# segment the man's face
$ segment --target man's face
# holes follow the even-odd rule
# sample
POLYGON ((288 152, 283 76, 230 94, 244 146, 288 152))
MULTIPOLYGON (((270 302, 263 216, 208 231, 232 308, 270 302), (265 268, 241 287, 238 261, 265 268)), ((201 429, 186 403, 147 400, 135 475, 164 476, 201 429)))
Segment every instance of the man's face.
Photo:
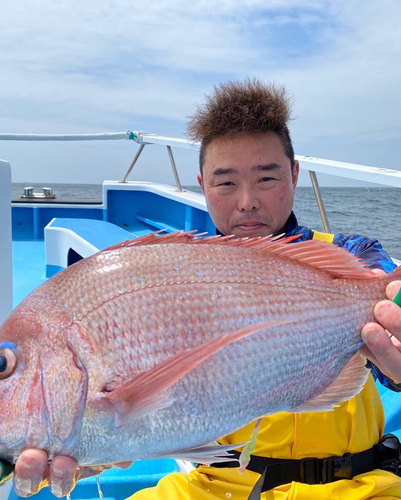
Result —
POLYGON ((300 165, 296 161, 292 173, 290 160, 286 155, 280 138, 272 132, 262 134, 246 134, 231 138, 220 138, 212 141, 207 148, 203 168, 203 174, 198 173, 198 181, 204 193, 209 213, 217 228, 224 234, 239 237, 251 237, 278 234, 282 231, 292 209, 300 165))

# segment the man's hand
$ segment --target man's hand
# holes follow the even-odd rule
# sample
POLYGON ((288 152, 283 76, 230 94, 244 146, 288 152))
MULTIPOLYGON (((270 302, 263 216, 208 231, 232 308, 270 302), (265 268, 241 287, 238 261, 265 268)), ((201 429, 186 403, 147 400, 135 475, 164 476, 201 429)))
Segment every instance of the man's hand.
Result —
POLYGON ((394 281, 389 284, 386 289, 386 293, 388 300, 384 300, 375 305, 374 313, 377 323, 368 323, 362 329, 361 334, 362 338, 366 345, 362 350, 363 354, 367 356, 379 369, 382 373, 397 383, 401 383, 401 307, 391 301, 395 298, 401 286, 401 281, 394 281))
POLYGON ((14 478, 14 487, 16 494, 23 497, 27 497, 37 493, 43 486, 49 486, 54 495, 61 498, 73 490, 77 481, 82 478, 96 475, 114 466, 125 469, 132 465, 132 462, 121 462, 116 464, 101 466, 93 466, 79 467, 72 458, 65 456, 56 456, 49 465, 47 455, 43 450, 35 449, 29 449, 22 452, 15 465, 14 478))

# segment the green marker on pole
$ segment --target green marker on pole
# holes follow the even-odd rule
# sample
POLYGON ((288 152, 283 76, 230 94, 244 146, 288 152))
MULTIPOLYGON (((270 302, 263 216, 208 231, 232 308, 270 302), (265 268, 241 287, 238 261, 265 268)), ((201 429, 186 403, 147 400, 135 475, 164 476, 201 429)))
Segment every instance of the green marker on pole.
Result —
POLYGON ((400 308, 401 306, 401 287, 399 291, 393 300, 394 304, 395 302, 400 308))
POLYGON ((0 487, 4 484, 12 477, 14 469, 14 465, 8 462, 2 461, 0 461, 0 487))

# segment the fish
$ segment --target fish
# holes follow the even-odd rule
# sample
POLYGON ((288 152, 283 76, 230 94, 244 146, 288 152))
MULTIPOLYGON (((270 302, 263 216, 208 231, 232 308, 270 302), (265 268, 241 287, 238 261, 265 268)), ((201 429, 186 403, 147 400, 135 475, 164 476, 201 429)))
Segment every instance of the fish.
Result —
POLYGON ((169 457, 205 463, 226 460, 230 450, 246 444, 220 445, 218 439, 261 417, 281 411, 327 411, 361 391, 370 373, 359 351, 363 344, 360 333, 363 324, 374 320, 373 306, 385 297, 385 288, 390 281, 401 278, 401 267, 380 278, 359 259, 342 248, 319 241, 291 242, 299 237, 236 239, 218 236, 206 237, 191 233, 154 234, 121 243, 80 261, 53 276, 28 295, 14 310, 0 328, 0 458, 14 463, 25 448, 33 447, 45 450, 50 458, 61 454, 70 456, 82 465, 109 464, 124 461, 169 457))

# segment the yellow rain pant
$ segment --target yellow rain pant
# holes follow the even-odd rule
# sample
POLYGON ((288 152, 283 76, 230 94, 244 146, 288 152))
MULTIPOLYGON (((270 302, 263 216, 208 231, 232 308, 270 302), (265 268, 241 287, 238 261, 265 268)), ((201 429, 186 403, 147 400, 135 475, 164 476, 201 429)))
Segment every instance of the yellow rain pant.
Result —
MULTIPOLYGON (((284 412, 265 417, 262 422, 253 455, 289 459, 298 459, 310 457, 322 458, 360 452, 370 448, 379 442, 384 432, 384 416, 381 400, 371 375, 363 390, 351 400, 339 404, 333 411, 317 413, 294 413, 284 412)), ((174 473, 162 478, 156 487, 141 490, 129 498, 134 500, 246 500, 260 475, 247 470, 243 475, 233 468, 218 468, 203 466, 187 474, 174 473)), ((321 485, 310 485, 294 482, 277 487, 261 495, 261 500, 336 500, 401 499, 401 478, 382 470, 376 470, 356 476, 351 480, 343 480, 321 485)), ((248 441, 254 427, 253 423, 218 441, 222 444, 244 443, 248 441)), ((314 239, 331 242, 334 236, 323 233, 315 233, 314 239)))
MULTIPOLYGON (((384 416, 380 399, 372 375, 361 393, 347 402, 340 404, 334 411, 319 413, 293 413, 283 412, 264 418, 261 425, 254 455, 270 457, 299 459, 309 457, 323 458, 330 456, 341 456, 345 453, 356 453, 370 448, 380 440, 384 427, 384 416)), ((156 487, 142 490, 133 495, 130 500, 246 500, 260 475, 250 471, 240 474, 237 469, 202 466, 188 474, 174 473, 163 478, 156 487)), ((380 470, 374 471, 356 476, 351 480, 343 480, 321 485, 309 485, 295 482, 277 487, 262 494, 261 500, 324 500, 401 499, 401 479, 393 474, 380 470)), ((220 440, 221 444, 245 442, 249 439, 254 426, 251 424, 220 440)))

